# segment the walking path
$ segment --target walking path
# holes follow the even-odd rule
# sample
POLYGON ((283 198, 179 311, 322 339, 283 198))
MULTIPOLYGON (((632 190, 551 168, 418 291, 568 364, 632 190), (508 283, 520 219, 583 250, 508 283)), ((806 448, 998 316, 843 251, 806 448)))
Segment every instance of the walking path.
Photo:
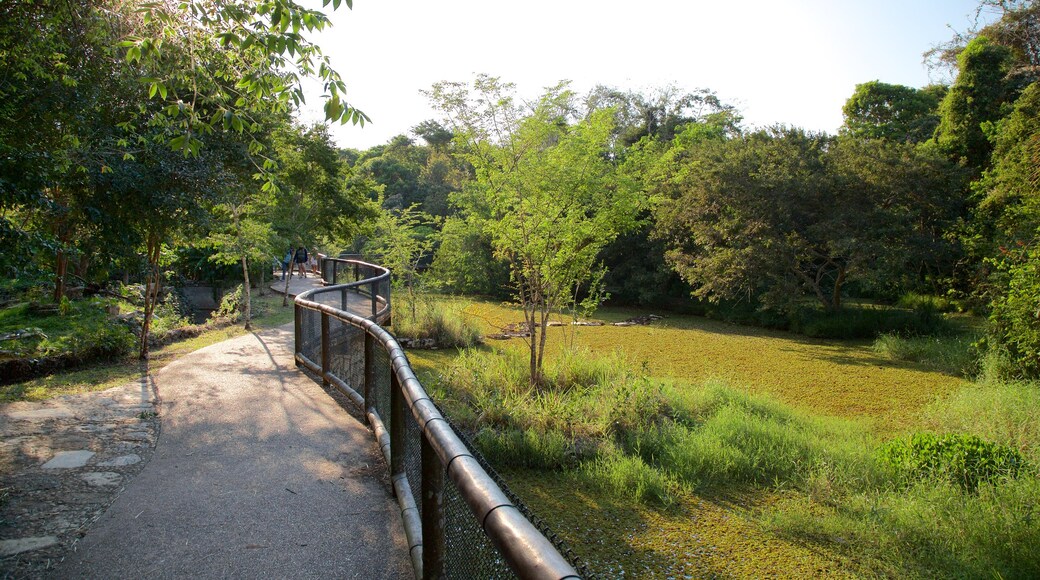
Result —
MULTIPOLYGON (((158 396, 161 433, 151 459, 60 564, 46 573, 55 577, 270 577, 405 578, 412 575, 398 510, 390 492, 382 459, 368 430, 313 381, 295 368, 290 347, 293 341, 291 325, 235 338, 191 353, 156 373, 152 388, 158 396)), ((316 284, 316 279, 294 280, 289 293, 316 284)), ((89 456, 84 464, 66 469, 97 470, 89 456)))

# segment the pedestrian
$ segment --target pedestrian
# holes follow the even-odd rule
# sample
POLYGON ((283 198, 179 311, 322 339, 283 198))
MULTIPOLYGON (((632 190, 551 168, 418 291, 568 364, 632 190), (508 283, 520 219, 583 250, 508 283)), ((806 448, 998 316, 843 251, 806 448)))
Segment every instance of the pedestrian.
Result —
POLYGON ((295 257, 295 262, 301 277, 306 278, 306 272, 305 268, 308 260, 308 253, 305 246, 301 246, 296 250, 295 257))
POLYGON ((291 274, 290 265, 293 261, 294 253, 293 249, 290 245, 287 250, 281 261, 282 272, 281 279, 284 281, 288 270, 288 272, 291 279, 291 274))

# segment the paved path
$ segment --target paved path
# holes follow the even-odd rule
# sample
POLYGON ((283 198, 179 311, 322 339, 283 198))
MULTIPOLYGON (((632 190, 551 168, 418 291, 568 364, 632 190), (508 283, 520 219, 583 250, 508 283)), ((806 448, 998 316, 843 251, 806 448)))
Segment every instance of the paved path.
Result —
POLYGON ((292 342, 291 325, 222 342, 187 355, 159 372, 154 378, 161 402, 162 431, 152 460, 56 570, 55 577, 180 577, 407 578, 412 576, 399 514, 384 477, 384 466, 369 432, 316 384, 294 367, 289 346, 292 342))

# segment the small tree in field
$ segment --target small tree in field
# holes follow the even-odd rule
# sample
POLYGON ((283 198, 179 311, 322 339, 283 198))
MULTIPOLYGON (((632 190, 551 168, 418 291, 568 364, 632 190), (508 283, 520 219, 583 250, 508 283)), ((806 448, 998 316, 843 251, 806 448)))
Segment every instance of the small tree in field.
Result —
POLYGON ((598 262, 599 251, 620 232, 634 225, 638 203, 635 188, 618 176, 612 154, 613 110, 601 110, 575 121, 575 97, 563 84, 551 89, 527 110, 515 104, 510 95, 512 86, 482 75, 474 82, 474 95, 461 83, 438 83, 429 94, 437 107, 448 115, 467 161, 474 167, 476 176, 470 188, 455 200, 465 214, 479 216, 497 256, 509 263, 512 282, 530 332, 530 381, 541 385, 548 319, 553 311, 573 304, 582 291, 598 280, 602 269, 598 262))
POLYGON ((240 263, 243 275, 242 316, 245 330, 251 330, 251 298, 249 268, 251 262, 269 263, 274 245, 272 228, 268 223, 259 221, 249 214, 249 207, 248 203, 236 204, 229 203, 218 206, 218 210, 226 219, 225 226, 222 231, 211 233, 207 240, 216 251, 209 259, 215 263, 227 265, 240 263))
POLYGON ((396 290, 404 290, 408 297, 408 312, 411 322, 416 322, 420 266, 423 260, 431 254, 436 238, 431 225, 435 222, 433 217, 417 209, 417 204, 400 210, 390 209, 382 210, 376 222, 374 235, 366 248, 366 254, 380 255, 382 264, 391 270, 393 277, 393 285, 396 290))

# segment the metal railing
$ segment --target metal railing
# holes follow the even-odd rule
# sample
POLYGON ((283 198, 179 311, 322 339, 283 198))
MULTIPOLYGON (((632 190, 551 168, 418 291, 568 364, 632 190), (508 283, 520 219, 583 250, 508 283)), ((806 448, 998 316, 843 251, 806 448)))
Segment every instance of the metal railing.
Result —
POLYGON ((390 319, 390 272, 383 267, 355 260, 323 257, 322 276, 328 286, 300 294, 295 301, 295 357, 298 364, 319 375, 325 386, 335 386, 363 410, 386 460, 404 524, 416 578, 540 578, 579 578, 574 568, 511 500, 455 431, 417 380, 405 353, 393 336, 379 325, 390 319))

